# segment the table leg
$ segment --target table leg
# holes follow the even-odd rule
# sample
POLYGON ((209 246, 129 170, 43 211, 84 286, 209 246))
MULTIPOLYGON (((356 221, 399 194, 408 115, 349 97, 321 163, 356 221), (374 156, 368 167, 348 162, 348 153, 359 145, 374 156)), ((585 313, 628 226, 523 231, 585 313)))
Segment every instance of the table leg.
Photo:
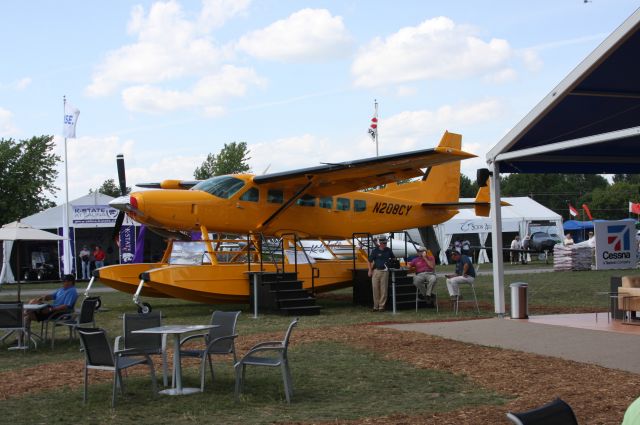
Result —
POLYGON ((180 350, 180 334, 173 334, 174 338, 173 376, 174 376, 173 384, 173 388, 167 389, 160 391, 161 394, 172 395, 185 395, 200 392, 200 388, 183 388, 182 381, 181 361, 180 350))
POLYGON ((181 368, 180 351, 180 334, 174 334, 174 364, 175 384, 176 392, 180 395, 182 392, 181 368))

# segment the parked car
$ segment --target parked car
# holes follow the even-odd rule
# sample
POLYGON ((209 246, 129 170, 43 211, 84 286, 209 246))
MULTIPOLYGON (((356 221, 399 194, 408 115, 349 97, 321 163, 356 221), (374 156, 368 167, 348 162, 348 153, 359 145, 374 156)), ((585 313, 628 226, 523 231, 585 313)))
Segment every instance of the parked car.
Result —
POLYGON ((529 249, 533 251, 546 251, 544 250, 552 251, 554 246, 555 245, 562 242, 559 236, 555 234, 550 234, 546 232, 536 232, 531 235, 529 249))

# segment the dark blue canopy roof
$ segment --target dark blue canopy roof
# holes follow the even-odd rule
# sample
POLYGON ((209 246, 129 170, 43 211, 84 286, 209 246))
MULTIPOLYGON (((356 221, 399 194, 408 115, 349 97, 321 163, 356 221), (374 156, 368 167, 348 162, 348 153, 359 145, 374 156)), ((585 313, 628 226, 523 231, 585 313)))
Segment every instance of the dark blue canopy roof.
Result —
POLYGON ((640 8, 630 17, 580 64, 489 152, 486 159, 499 162, 501 173, 640 173, 640 128, 633 129, 640 126, 640 46, 640 8), (552 147, 564 149, 551 151, 552 147))

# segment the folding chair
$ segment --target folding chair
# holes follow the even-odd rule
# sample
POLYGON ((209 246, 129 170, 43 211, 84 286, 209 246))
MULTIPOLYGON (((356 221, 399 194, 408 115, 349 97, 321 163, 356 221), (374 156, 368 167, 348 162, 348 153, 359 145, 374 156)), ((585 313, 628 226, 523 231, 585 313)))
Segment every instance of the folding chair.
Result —
MULTIPOLYGON (((431 298, 432 301, 435 306, 437 314, 439 312, 438 297, 437 292, 434 287, 432 291, 431 298)), ((416 313, 418 312, 419 302, 423 300, 419 298, 420 292, 418 288, 416 288, 415 301, 415 309, 416 313)))
POLYGON ((123 335, 115 338, 114 350, 126 349, 128 353, 154 355, 161 355, 162 359, 163 381, 163 385, 166 387, 168 383, 167 368, 166 339, 166 335, 154 334, 133 333, 133 331, 154 327, 162 326, 162 319, 161 312, 153 312, 148 314, 126 313, 123 316, 123 335))
POLYGON ((88 370, 91 369, 113 371, 114 375, 113 379, 112 398, 111 406, 115 408, 116 395, 117 387, 119 386, 124 396, 124 383, 122 379, 121 371, 135 365, 144 364, 148 364, 152 378, 153 394, 157 394, 157 385, 152 359, 146 354, 141 354, 144 358, 135 358, 127 355, 130 350, 113 351, 108 341, 106 331, 99 328, 78 328, 77 331, 79 335, 85 356, 83 402, 86 403, 88 390, 88 370))
MULTIPOLYGON (((480 313, 479 306, 476 293, 475 288, 474 282, 459 282, 458 285, 460 289, 463 285, 468 285, 471 287, 473 295, 473 302, 475 303, 475 307, 476 311, 478 314, 480 313)), ((455 314, 457 315, 459 311, 459 306, 460 302, 466 302, 460 300, 461 296, 456 296, 455 300, 454 301, 454 306, 453 304, 455 314)))
POLYGON ((236 400, 239 400, 239 395, 243 388, 245 379, 245 370, 247 365, 274 367, 280 367, 284 383, 285 393, 287 403, 290 403, 293 392, 292 381, 288 361, 288 348, 290 336, 293 329, 297 324, 300 319, 296 318, 290 324, 282 341, 271 341, 259 343, 251 348, 235 366, 236 383, 235 384, 235 394, 236 400), (271 356, 265 355, 266 354, 271 354, 271 356))
POLYGON ((577 419, 571 407, 565 402, 559 398, 542 406, 531 410, 520 413, 507 412, 506 416, 511 422, 517 425, 578 425, 577 419))
POLYGON ((69 339, 71 340, 76 333, 77 329, 81 327, 91 327, 95 328, 95 312, 100 302, 100 297, 88 297, 83 300, 79 314, 74 313, 61 315, 52 320, 50 319, 52 323, 51 348, 54 349, 55 339, 55 332, 57 327, 66 326, 69 330, 69 339))
POLYGON ((208 334, 192 335, 185 338, 180 342, 180 353, 181 357, 195 357, 201 359, 200 373, 201 381, 201 391, 204 391, 205 375, 207 360, 211 371, 212 383, 214 379, 214 371, 211 359, 211 355, 222 355, 233 354, 233 364, 235 365, 237 361, 235 346, 236 332, 236 324, 240 311, 225 312, 221 311, 214 311, 211 317, 210 324, 219 326, 211 329, 208 334), (203 338, 206 345, 203 349, 183 349, 182 346, 186 342, 196 338, 203 338))

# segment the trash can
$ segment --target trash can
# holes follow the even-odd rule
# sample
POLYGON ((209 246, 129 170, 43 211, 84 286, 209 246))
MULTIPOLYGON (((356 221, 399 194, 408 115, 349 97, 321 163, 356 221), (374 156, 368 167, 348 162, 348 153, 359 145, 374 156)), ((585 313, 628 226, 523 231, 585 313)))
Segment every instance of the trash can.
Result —
POLYGON ((517 282, 510 284, 511 296, 511 319, 524 319, 528 318, 528 303, 527 296, 528 284, 523 282, 517 282))

